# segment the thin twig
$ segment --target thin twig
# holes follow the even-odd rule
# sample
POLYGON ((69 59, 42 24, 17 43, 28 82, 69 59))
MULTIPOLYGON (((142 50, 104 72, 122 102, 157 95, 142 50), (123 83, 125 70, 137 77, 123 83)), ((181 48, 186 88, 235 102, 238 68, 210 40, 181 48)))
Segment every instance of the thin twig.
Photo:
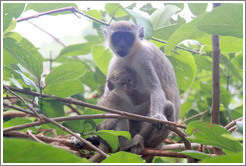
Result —
POLYGON ((72 13, 76 13, 76 12, 94 21, 103 25, 109 26, 110 25, 106 23, 99 20, 84 13, 80 11, 74 7, 70 6, 72 7, 68 7, 57 9, 52 10, 40 13, 38 13, 34 15, 27 17, 19 19, 17 19, 17 22, 26 21, 30 19, 37 18, 44 15, 47 15, 59 12, 67 11, 71 11, 72 13))
POLYGON ((23 117, 28 115, 28 114, 20 112, 4 112, 3 114, 3 118, 8 118, 19 117, 23 117))
MULTIPOLYGON (((181 143, 177 143, 175 144, 163 145, 161 149, 162 150, 182 150, 186 149, 185 146, 185 144, 181 143)), ((191 143, 191 147, 192 149, 199 148, 200 148, 201 144, 195 143, 191 143)), ((212 147, 213 146, 209 146, 207 147, 211 149, 212 147)))
POLYGON ((39 118, 41 121, 44 120, 49 122, 57 126, 70 134, 74 136, 82 142, 86 144, 94 150, 98 152, 102 155, 106 157, 106 159, 109 155, 105 153, 100 149, 91 144, 90 142, 82 138, 73 132, 69 129, 65 127, 53 120, 49 118, 48 118, 45 116, 37 114, 37 112, 30 106, 26 103, 24 99, 15 93, 7 87, 4 85, 3 85, 5 89, 6 89, 14 95, 18 97, 26 106, 27 107, 32 110, 36 117, 40 117, 39 118))
POLYGON ((75 133, 66 127, 51 119, 46 117, 47 116, 42 116, 43 119, 55 125, 68 133, 76 137, 77 139, 86 144, 91 148, 99 153, 103 156, 107 158, 108 157, 110 156, 104 152, 100 149, 95 146, 88 141, 83 138, 79 136, 75 133))
POLYGON ((26 21, 37 28, 47 34, 60 44, 64 47, 66 47, 66 43, 65 45, 61 40, 50 33, 40 27, 33 23, 29 21, 26 21))
POLYGON ((3 85, 3 87, 9 91, 11 93, 18 98, 24 103, 26 107, 30 109, 35 115, 37 117, 41 120, 41 118, 39 114, 28 104, 26 102, 23 98, 8 88, 7 86, 3 85))
MULTIPOLYGON (((197 51, 188 49, 183 47, 177 46, 175 47, 178 48, 192 53, 195 54, 204 55, 202 53, 197 51)), ((150 39, 164 44, 166 44, 168 43, 159 39, 153 38, 153 37, 150 39)))
POLYGON ((31 130, 27 130, 27 134, 31 136, 30 137, 39 142, 45 144, 44 142, 39 139, 33 134, 31 130))
POLYGON ((229 129, 236 124, 237 121, 242 121, 243 119, 243 117, 242 117, 240 118, 239 118, 235 120, 234 120, 226 125, 226 126, 223 127, 228 130, 229 129))
POLYGON ((189 120, 202 115, 206 113, 207 113, 207 109, 206 111, 200 113, 190 117, 186 119, 179 123, 181 123, 182 124, 189 120))
POLYGON ((140 120, 145 121, 150 123, 154 123, 159 122, 161 123, 170 125, 175 126, 186 129, 186 125, 178 124, 180 123, 174 122, 166 121, 149 117, 136 114, 129 113, 124 111, 121 111, 113 109, 102 107, 84 102, 71 98, 70 99, 66 98, 62 98, 54 96, 52 96, 44 94, 41 95, 41 94, 37 92, 27 91, 17 88, 9 86, 5 86, 3 87, 7 87, 12 90, 17 92, 31 95, 36 96, 41 96, 44 98, 52 98, 57 100, 61 102, 73 104, 91 108, 100 110, 108 112, 125 116, 130 117, 135 119, 133 120, 140 120))
POLYGON ((233 131, 237 130, 237 126, 235 126, 228 129, 229 132, 233 132, 233 131))

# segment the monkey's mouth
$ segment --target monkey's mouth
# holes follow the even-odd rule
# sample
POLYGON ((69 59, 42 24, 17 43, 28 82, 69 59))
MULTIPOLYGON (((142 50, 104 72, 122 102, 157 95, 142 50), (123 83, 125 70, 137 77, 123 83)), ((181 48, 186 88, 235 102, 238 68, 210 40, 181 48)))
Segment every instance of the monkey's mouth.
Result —
POLYGON ((126 51, 117 51, 117 53, 120 57, 124 57, 129 53, 126 51))

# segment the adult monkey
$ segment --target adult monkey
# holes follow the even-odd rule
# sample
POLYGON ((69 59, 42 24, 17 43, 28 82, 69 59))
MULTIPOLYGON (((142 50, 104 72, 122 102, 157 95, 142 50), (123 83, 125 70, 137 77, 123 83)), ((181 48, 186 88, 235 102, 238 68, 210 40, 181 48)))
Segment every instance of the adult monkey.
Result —
MULTIPOLYGON (((152 43, 144 39, 144 32, 143 27, 134 24, 128 21, 119 21, 109 26, 105 31, 105 35, 107 39, 107 43, 109 47, 115 55, 111 60, 108 71, 107 79, 111 77, 114 72, 118 68, 128 68, 136 73, 136 90, 139 92, 144 92, 150 95, 150 106, 149 115, 150 117, 165 120, 167 120, 166 116, 163 113, 164 106, 166 101, 168 100, 173 103, 175 108, 174 112, 175 116, 175 121, 177 121, 179 117, 180 109, 180 103, 179 92, 174 71, 174 70, 170 62, 164 54, 152 43)), ((106 85, 104 94, 105 92, 106 94, 109 90, 106 85)))

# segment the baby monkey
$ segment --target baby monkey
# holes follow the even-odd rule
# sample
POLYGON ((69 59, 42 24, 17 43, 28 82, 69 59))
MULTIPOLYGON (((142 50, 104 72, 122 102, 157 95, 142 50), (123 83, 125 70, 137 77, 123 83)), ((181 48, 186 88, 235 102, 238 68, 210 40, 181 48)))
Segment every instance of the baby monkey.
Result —
MULTIPOLYGON (((135 73, 131 70, 127 68, 117 68, 113 73, 107 80, 107 86, 109 90, 101 99, 98 103, 99 106, 102 106, 128 112, 146 116, 149 116, 150 98, 149 94, 146 94, 138 92, 136 86, 136 77, 135 73)), ((125 131, 129 131, 133 139, 130 141, 123 137, 119 137, 119 144, 120 150, 129 150, 134 153, 139 153, 143 150, 144 146, 150 147, 156 147, 155 139, 162 140, 162 142, 169 133, 169 132, 165 127, 160 130, 156 129, 155 125, 145 122, 138 121, 125 119, 105 119, 99 126, 98 124, 97 130, 108 130, 125 131), (164 135, 160 134, 164 132, 164 135)), ((169 121, 174 121, 174 107, 172 103, 167 100, 163 109, 163 112, 169 121)), ((100 143, 99 148, 107 152, 108 152, 109 147, 106 142, 100 139, 100 143)), ((104 158, 97 153, 89 160, 100 162, 104 158)))

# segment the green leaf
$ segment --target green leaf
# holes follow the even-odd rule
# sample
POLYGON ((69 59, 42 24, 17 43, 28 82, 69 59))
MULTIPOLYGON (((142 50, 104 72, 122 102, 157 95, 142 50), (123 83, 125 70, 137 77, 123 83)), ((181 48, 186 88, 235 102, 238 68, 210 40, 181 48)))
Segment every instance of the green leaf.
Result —
POLYGON ((194 19, 194 20, 186 24, 181 25, 169 38, 165 47, 165 53, 168 55, 172 54, 171 53, 178 44, 184 40, 189 39, 195 39, 204 35, 205 33, 197 29, 195 25, 200 17, 198 19, 194 19))
POLYGON ((48 84, 45 89, 45 91, 47 94, 54 95, 58 97, 65 98, 71 96, 80 92, 83 93, 84 91, 83 85, 79 79, 65 80, 64 78, 64 81, 62 80, 52 83, 48 84))
POLYGON ((143 161, 143 159, 137 155, 132 153, 121 151, 113 154, 109 157, 101 162, 102 163, 145 163, 145 161, 143 161))
POLYGON ((77 62, 70 62, 63 64, 57 67, 49 73, 46 77, 45 81, 46 85, 50 85, 49 84, 58 82, 63 81, 70 81, 76 79, 78 79, 86 73, 86 68, 83 63, 77 62))
POLYGON ((179 7, 181 9, 185 8, 184 7, 184 3, 164 3, 165 7, 167 5, 173 5, 179 7))
POLYGON ((232 4, 228 3, 229 4, 221 4, 223 5, 216 8, 211 12, 206 14, 201 20, 200 18, 198 22, 196 25, 198 29, 207 33, 225 36, 232 36, 240 38, 244 37, 243 36, 243 5, 242 3, 235 4, 237 3, 232 4))
POLYGON ((129 132, 125 131, 121 131, 107 130, 100 130, 95 133, 95 134, 99 136, 107 142, 110 146, 113 152, 115 152, 118 148, 118 136, 122 136, 126 138, 130 141, 131 140, 131 136, 129 132))
MULTIPOLYGON (((3 128, 6 128, 18 125, 20 125, 32 122, 31 120, 23 118, 15 117, 17 118, 14 118, 4 123, 3 124, 3 128)), ((28 129, 29 129, 36 133, 37 131, 38 130, 34 127, 28 127, 30 128, 26 128, 20 131, 26 132, 27 130, 28 129)))
POLYGON ((227 109, 229 104, 230 104, 232 97, 232 96, 228 90, 221 86, 220 88, 221 92, 221 101, 223 105, 224 105, 227 109))
POLYGON ((195 15, 199 15, 203 14, 206 10, 208 5, 208 3, 188 3, 189 8, 191 12, 195 15))
POLYGON ((145 17, 142 11, 135 11, 128 9, 123 9, 127 12, 134 22, 135 23, 138 25, 141 25, 144 29, 144 38, 146 39, 150 39, 152 37, 153 31, 153 27, 151 22, 149 18, 145 17))
POLYGON ((178 86, 181 91, 182 92, 186 91, 191 85, 194 80, 196 73, 196 67, 195 63, 194 58, 190 53, 182 50, 178 50, 177 54, 176 54, 173 56, 167 56, 174 68, 178 85, 178 86))
POLYGON ((118 148, 118 136, 114 133, 113 132, 115 131, 111 130, 100 130, 94 134, 99 136, 109 144, 112 150, 112 152, 115 152, 118 148))
POLYGON ((96 123, 91 119, 88 119, 84 120, 79 120, 67 121, 62 124, 67 127, 76 132, 80 133, 84 133, 87 134, 85 133, 90 132, 96 128, 96 123))
POLYGON ((11 64, 11 68, 9 68, 15 76, 16 77, 20 79, 28 86, 30 86, 34 88, 36 92, 37 91, 38 93, 39 89, 31 79, 26 76, 25 75, 22 70, 18 67, 19 63, 18 65, 14 64, 11 64))
POLYGON ((13 17, 17 19, 22 13, 24 9, 25 5, 25 3, 5 3, 7 2, 3 3, 3 31, 5 31, 7 29, 11 22, 13 17))
POLYGON ((41 79, 41 75, 43 71, 43 64, 41 58, 41 57, 36 54, 34 54, 28 50, 26 50, 30 48, 28 47, 32 47, 32 45, 28 45, 25 39, 21 39, 25 42, 21 43, 17 43, 14 39, 10 38, 4 38, 3 41, 3 47, 24 67, 35 76, 39 80, 41 79))
POLYGON ((41 101, 41 100, 39 100, 39 104, 43 104, 42 105, 42 107, 41 107, 43 112, 50 117, 54 118, 55 117, 60 117, 65 116, 64 108, 63 106, 64 104, 56 100, 52 99, 46 99, 44 98, 42 99, 42 103, 40 103, 41 101))
POLYGON ((199 121, 195 121, 189 123, 186 130, 187 134, 191 135, 192 133, 192 137, 190 139, 194 142, 200 143, 206 145, 211 145, 220 148, 228 150, 233 152, 237 152, 242 150, 242 146, 241 145, 238 141, 234 141, 230 139, 223 137, 222 134, 230 134, 230 132, 225 129, 221 126, 213 124, 211 124, 199 121))
POLYGON ((9 32, 3 37, 9 38, 13 38, 14 39, 19 43, 22 39, 22 37, 19 33, 15 32, 9 32))
POLYGON ((181 118, 184 117, 184 116, 186 113, 188 111, 192 108, 193 102, 185 102, 187 103, 183 103, 181 106, 181 110, 180 115, 181 118))
MULTIPOLYGON (((238 38, 230 36, 221 36, 219 37, 220 47, 221 53, 230 53, 239 51, 243 50, 243 39, 238 38)), ((195 39, 204 45, 207 49, 212 50, 212 36, 207 34, 195 39)))
POLYGON ((66 47, 61 50, 58 57, 54 60, 58 62, 59 62, 60 59, 68 56, 72 56, 85 55, 91 52, 91 45, 94 43, 90 42, 89 43, 85 43, 72 45, 66 47))
POLYGON ((102 15, 101 12, 100 12, 97 10, 90 10, 85 13, 90 16, 99 20, 101 20, 102 15))
POLYGON ((176 6, 171 5, 167 5, 167 6, 160 8, 153 13, 151 15, 150 20, 153 26, 154 31, 155 30, 162 27, 167 26, 172 24, 172 16, 178 12, 179 10, 180 12, 180 8, 179 8, 176 6))
POLYGON ((200 160, 203 159, 211 158, 211 156, 205 153, 199 152, 201 151, 191 150, 187 150, 183 151, 180 153, 185 154, 193 158, 200 159, 200 160))
POLYGON ((241 153, 232 153, 224 155, 222 155, 215 157, 207 159, 202 160, 201 163, 243 163, 243 152, 239 152, 241 153))
POLYGON ((42 144, 31 140, 21 139, 4 138, 3 143, 4 144, 3 149, 3 162, 6 163, 90 163, 87 159, 79 157, 67 151, 54 147, 50 145, 42 144))
POLYGON ((127 15, 127 14, 123 7, 118 3, 107 3, 106 2, 105 7, 106 12, 107 12, 112 16, 117 17, 121 17, 127 15))
POLYGON ((112 54, 110 50, 109 49, 105 49, 105 47, 101 45, 93 45, 92 48, 91 52, 94 60, 99 69, 106 75, 107 75, 109 63, 113 55, 112 54))
MULTIPOLYGON (((28 5, 26 7, 25 11, 29 10, 33 10, 41 13, 42 12, 50 11, 51 10, 62 8, 69 7, 73 6, 73 7, 77 8, 77 5, 74 3, 28 3, 28 5)), ((61 12, 58 12, 50 14, 50 15, 57 16, 55 15, 68 14, 72 14, 72 12, 70 11, 65 11, 61 12)))
POLYGON ((227 57, 222 54, 220 56, 221 63, 225 65, 231 72, 231 74, 232 72, 234 76, 242 82, 243 80, 243 73, 239 70, 241 69, 236 68, 227 57))

